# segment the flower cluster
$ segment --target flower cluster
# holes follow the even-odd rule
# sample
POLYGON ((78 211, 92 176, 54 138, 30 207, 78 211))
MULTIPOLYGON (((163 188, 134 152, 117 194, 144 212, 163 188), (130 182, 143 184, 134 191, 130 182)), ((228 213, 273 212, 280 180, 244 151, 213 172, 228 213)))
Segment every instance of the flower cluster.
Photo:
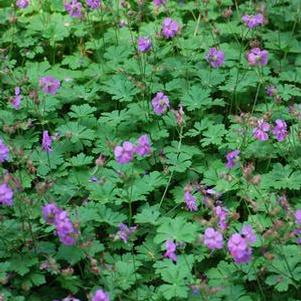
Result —
POLYGON ((82 16, 82 4, 76 0, 72 0, 68 2, 63 3, 66 10, 71 17, 77 18, 81 18, 82 16))
POLYGON ((42 89, 44 93, 48 94, 55 95, 57 91, 60 87, 60 81, 51 76, 47 76, 40 78, 39 82, 40 86, 42 89))
POLYGON ((168 258, 175 262, 177 261, 176 248, 177 246, 175 242, 171 240, 167 240, 165 243, 166 252, 164 253, 164 257, 168 258))
POLYGON ((240 153, 240 151, 239 150, 235 150, 230 152, 226 155, 227 162, 226 165, 226 167, 230 169, 234 167, 235 165, 235 163, 240 153))
POLYGON ((247 59, 250 65, 253 66, 263 66, 267 64, 268 62, 268 51, 266 50, 262 50, 259 48, 252 48, 247 54, 247 59))
POLYGON ((152 42, 150 38, 148 37, 139 37, 138 40, 138 50, 143 53, 145 53, 149 51, 152 47, 152 42))
POLYGON ((128 163, 132 161, 135 153, 143 157, 147 155, 151 152, 151 148, 149 139, 147 135, 143 135, 139 138, 138 139, 137 144, 136 146, 130 142, 128 141, 123 142, 122 146, 116 146, 114 150, 114 153, 116 161, 120 164, 124 164, 128 163))
POLYGON ((242 20, 248 28, 252 29, 258 26, 263 25, 265 20, 264 21, 264 17, 260 12, 259 14, 253 15, 244 15, 242 18, 242 20))
POLYGON ((176 36, 178 33, 180 29, 180 27, 178 23, 170 18, 166 18, 163 20, 162 27, 162 32, 163 36, 167 39, 170 39, 176 36))
POLYGON ((216 68, 220 67, 224 62, 224 54, 222 51, 215 48, 210 48, 208 53, 207 53, 205 57, 207 61, 211 66, 211 67, 216 68))
MULTIPOLYGON (((257 127, 253 129, 253 134, 254 138, 261 141, 265 141, 268 140, 269 136, 268 134, 271 128, 270 124, 263 120, 264 119, 259 119, 257 122, 257 127)), ((288 134, 286 121, 278 119, 275 121, 275 125, 272 131, 273 134, 277 141, 281 142, 282 141, 286 138, 288 134)))
POLYGON ((16 87, 15 90, 15 95, 12 99, 11 101, 11 105, 17 110, 20 108, 21 102, 22 97, 20 87, 16 87))
POLYGON ((256 240, 256 236, 251 226, 247 225, 242 228, 241 233, 234 233, 230 238, 227 245, 230 253, 236 263, 248 263, 251 259, 252 254, 252 250, 250 245, 254 243, 256 240))
POLYGON ((8 148, 4 143, 2 139, 0 139, 0 163, 4 163, 3 162, 8 160, 9 154, 9 150, 8 148))
POLYGON ((4 183, 0 185, 0 205, 11 206, 13 205, 13 190, 6 184, 8 183, 4 183))
POLYGON ((210 227, 205 230, 203 241, 204 239, 204 243, 210 250, 221 249, 223 248, 223 235, 218 231, 217 231, 213 228, 210 227))
POLYGON ((45 221, 49 224, 53 224, 56 228, 56 232, 61 242, 65 245, 73 245, 76 243, 76 239, 78 235, 78 231, 77 231, 69 217, 67 212, 58 207, 54 203, 50 203, 43 206, 42 211, 43 217, 45 221))
POLYGON ((88 6, 92 9, 98 9, 100 7, 101 3, 101 1, 99 0, 86 0, 86 2, 87 6, 88 6))
POLYGON ((165 5, 167 1, 168 0, 153 0, 154 5, 158 7, 162 5, 165 5))
POLYGON ((92 301, 110 301, 108 293, 107 293, 101 289, 97 289, 91 300, 92 301))
POLYGON ((27 7, 29 4, 29 0, 17 0, 16 2, 16 6, 19 8, 23 9, 27 8, 27 7))
POLYGON ((218 220, 218 224, 221 230, 225 230, 227 228, 228 224, 227 225, 228 212, 225 208, 219 205, 215 207, 214 207, 213 211, 218 220))
POLYGON ((184 194, 184 198, 186 205, 187 209, 191 211, 197 211, 198 209, 197 203, 196 202, 196 198, 190 193, 192 192, 186 191, 184 194))
POLYGON ((43 131, 42 142, 42 149, 47 152, 48 152, 48 153, 52 151, 52 139, 48 132, 49 131, 43 131))
POLYGON ((154 111, 156 115, 161 115, 165 113, 170 106, 169 98, 162 92, 157 92, 157 93, 153 99, 152 100, 152 106, 154 111))

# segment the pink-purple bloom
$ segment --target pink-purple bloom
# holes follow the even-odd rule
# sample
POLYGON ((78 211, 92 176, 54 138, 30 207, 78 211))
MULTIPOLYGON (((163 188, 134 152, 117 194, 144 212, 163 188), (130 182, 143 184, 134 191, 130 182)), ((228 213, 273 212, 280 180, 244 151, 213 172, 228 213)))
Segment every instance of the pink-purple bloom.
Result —
POLYGON ((145 53, 149 51, 152 47, 152 42, 150 38, 148 37, 139 37, 138 40, 138 50, 143 53, 145 53))
POLYGON ((197 211, 198 209, 197 203, 196 202, 196 198, 188 191, 187 190, 184 194, 184 199, 186 204, 186 208, 191 211, 197 211))
POLYGON ((20 87, 15 87, 15 96, 12 98, 11 103, 13 107, 17 110, 20 108, 22 96, 21 97, 21 92, 20 87))
POLYGON ((42 142, 42 149, 47 152, 48 152, 48 153, 52 151, 52 139, 48 132, 49 131, 43 131, 42 142))
POLYGON ((119 223, 119 230, 117 234, 120 240, 121 240, 125 243, 127 243, 130 235, 134 233, 136 231, 137 227, 137 226, 128 227, 126 224, 121 223, 120 225, 119 223))
POLYGON ((210 227, 206 229, 204 235, 204 244, 211 250, 218 249, 222 249, 223 247, 223 235, 218 231, 217 231, 213 228, 210 227))
POLYGON ((247 54, 247 59, 250 65, 253 66, 257 66, 261 65, 262 66, 267 64, 268 62, 268 51, 266 50, 262 50, 259 48, 252 48, 247 54))
POLYGON ((177 261, 176 248, 176 243, 173 243, 175 242, 171 240, 167 240, 165 244, 166 250, 165 254, 164 252, 164 257, 166 257, 170 259, 175 262, 177 261))
POLYGON ((266 87, 266 94, 271 97, 276 96, 277 94, 277 90, 275 86, 271 85, 270 85, 266 87))
POLYGON ((153 0, 154 5, 158 7, 162 5, 165 5, 167 1, 168 0, 153 0))
POLYGON ((252 254, 252 250, 247 241, 243 236, 237 233, 234 233, 230 238, 227 245, 228 245, 228 249, 231 255, 236 263, 248 263, 251 259, 252 254))
POLYGON ((211 67, 216 68, 220 67, 223 64, 224 60, 224 54, 222 51, 215 48, 210 48, 208 53, 207 53, 205 57, 208 62, 211 66, 211 67))
POLYGON ((227 162, 226 165, 226 167, 230 169, 234 167, 235 165, 235 163, 240 153, 240 151, 238 150, 234 150, 230 152, 226 155, 227 162))
POLYGON ((138 142, 135 148, 135 152, 141 156, 143 157, 149 154, 151 151, 150 141, 148 135, 144 134, 146 135, 143 135, 138 138, 138 142))
POLYGON ((253 15, 244 15, 242 18, 242 20, 248 28, 252 29, 256 27, 264 24, 264 17, 260 12, 259 14, 253 15))
POLYGON ((262 119, 261 119, 257 121, 257 127, 253 129, 253 134, 254 138, 261 141, 265 141, 269 139, 268 133, 270 129, 270 125, 262 119))
POLYGON ((228 211, 224 207, 217 205, 219 206, 214 207, 214 209, 213 210, 215 215, 217 216, 218 220, 218 224, 221 230, 225 230, 227 228, 228 224, 227 225, 228 211))
POLYGON ((55 223, 55 219, 56 215, 62 211, 60 208, 59 209, 55 203, 50 203, 45 205, 42 208, 42 214, 45 221, 49 224, 53 224, 55 223))
POLYGON ((8 148, 4 143, 0 137, 0 163, 4 163, 3 162, 8 160, 9 154, 9 150, 8 148))
POLYGON ((8 183, 2 183, 0 186, 0 205, 11 206, 13 205, 13 190, 6 184, 8 183))
POLYGON ((107 293, 101 289, 98 289, 93 296, 91 301, 110 301, 108 293, 107 293))
POLYGON ((177 22, 173 20, 170 18, 166 18, 163 20, 162 29, 162 33, 165 38, 169 39, 174 37, 179 32, 180 28, 177 22))
POLYGON ((152 100, 152 106, 155 113, 155 114, 160 115, 164 114, 170 106, 169 102, 169 98, 162 92, 158 92, 152 100))
POLYGON ((301 225, 301 209, 297 209, 295 212, 295 223, 299 225, 301 225))
POLYGON ((65 2, 64 5, 65 8, 68 13, 71 17, 77 18, 81 18, 82 16, 82 5, 79 1, 75 0, 70 0, 72 1, 65 2))
POLYGON ((252 244, 256 242, 256 235, 251 225, 246 225, 244 226, 243 226, 240 233, 246 240, 248 244, 252 244))
POLYGON ((127 141, 126 141, 124 142, 123 142, 122 146, 116 146, 114 150, 114 153, 116 161, 120 164, 124 164, 128 163, 133 160, 133 156, 135 151, 135 147, 134 146, 131 142, 127 141))
POLYGON ((16 1, 16 5, 18 8, 25 9, 29 4, 29 0, 18 0, 16 1))
POLYGON ((57 91, 60 87, 60 81, 51 76, 47 76, 40 78, 39 82, 40 86, 42 89, 44 93, 48 94, 55 95, 57 91))
POLYGON ((275 121, 275 125, 272 132, 276 139, 280 142, 284 140, 287 136, 288 134, 287 129, 287 125, 285 121, 283 120, 278 119, 275 121))
POLYGON ((101 3, 101 1, 99 0, 86 0, 86 2, 87 6, 88 6, 92 9, 96 9, 100 7, 101 3))

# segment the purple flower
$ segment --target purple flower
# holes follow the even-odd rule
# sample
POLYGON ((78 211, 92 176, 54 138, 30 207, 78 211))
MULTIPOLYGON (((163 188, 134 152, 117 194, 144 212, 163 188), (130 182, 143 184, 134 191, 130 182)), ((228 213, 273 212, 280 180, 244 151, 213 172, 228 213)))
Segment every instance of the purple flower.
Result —
POLYGON ((234 167, 235 163, 236 160, 240 153, 240 151, 239 150, 235 150, 230 152, 226 155, 227 162, 226 165, 226 167, 230 169, 234 167))
POLYGON ((155 113, 155 114, 160 115, 164 114, 166 111, 170 106, 169 102, 169 98, 162 92, 158 92, 152 100, 152 106, 155 113))
POLYGON ((86 0, 86 3, 90 8, 95 9, 99 8, 101 3, 100 0, 86 0))
POLYGON ((231 255, 236 263, 246 263, 250 261, 251 260, 252 250, 249 246, 246 239, 239 234, 235 232, 230 238, 227 245, 231 255))
POLYGON ((122 146, 116 146, 114 150, 115 160, 120 164, 125 164, 131 161, 132 161, 135 149, 133 144, 131 142, 127 141, 123 142, 122 146))
POLYGON ((260 48, 252 48, 247 54, 247 59, 249 63, 251 66, 266 65, 268 61, 268 51, 264 50, 260 50, 260 48))
POLYGON ((186 205, 187 209, 191 211, 197 211, 198 209, 197 203, 196 202, 196 198, 188 191, 187 190, 184 194, 184 198, 186 205))
POLYGON ((0 205, 11 206, 13 205, 13 190, 6 184, 8 183, 4 183, 0 185, 0 205))
POLYGON ((152 47, 152 42, 150 38, 146 37, 139 37, 138 40, 138 49, 140 52, 145 53, 149 51, 152 47))
POLYGON ((18 8, 25 9, 29 4, 29 0, 18 0, 16 1, 16 5, 18 8))
POLYGON ((262 119, 261 119, 257 121, 257 126, 254 130, 253 128, 253 134, 254 138, 261 141, 265 141, 269 138, 267 133, 270 129, 270 125, 262 119))
POLYGON ((93 296, 91 301, 110 301, 108 294, 101 289, 99 289, 95 292, 94 296, 93 296))
POLYGON ((168 0, 153 0, 154 5, 158 7, 162 5, 165 5, 167 1, 168 0))
POLYGON ((252 29, 260 25, 263 25, 264 23, 264 17, 260 12, 259 14, 253 15, 245 15, 242 17, 242 21, 246 24, 245 25, 251 29, 252 29))
POLYGON ((42 214, 44 219, 46 223, 50 224, 54 224, 55 223, 55 219, 56 215, 62 211, 60 208, 59 209, 55 203, 51 203, 44 205, 42 208, 42 214))
POLYGON ((241 236, 245 238, 248 244, 252 244, 256 242, 256 235, 251 225, 246 225, 241 229, 241 233, 240 231, 241 236))
POLYGON ((299 225, 301 225, 301 210, 299 209, 295 211, 295 223, 299 225))
POLYGON ((215 48, 210 48, 208 53, 207 53, 205 57, 207 61, 213 68, 217 68, 221 66, 223 64, 224 60, 224 53, 222 51, 218 50, 215 48))
POLYGON ((76 239, 77 231, 75 228, 66 211, 61 211, 55 215, 55 220, 54 220, 56 228, 57 235, 58 235, 61 242, 65 245, 73 245, 76 243, 76 239))
POLYGON ((162 32, 164 37, 168 39, 171 38, 172 38, 178 33, 180 28, 177 22, 173 20, 170 18, 165 18, 163 21, 162 28, 162 32))
POLYGON ((137 227, 136 226, 130 227, 122 223, 120 224, 119 225, 119 230, 117 234, 121 240, 125 243, 129 242, 128 241, 129 236, 136 231, 137 227))
POLYGON ((65 2, 64 5, 65 8, 68 13, 71 17, 77 18, 81 18, 82 16, 82 11, 81 13, 82 8, 82 4, 76 0, 72 0, 69 2, 65 2))
POLYGON ((39 82, 40 86, 42 89, 44 93, 48 94, 55 95, 57 91, 60 87, 60 81, 51 76, 47 76, 40 78, 39 82))
POLYGON ((48 131, 43 131, 42 144, 42 149, 47 152, 48 152, 48 153, 52 151, 52 146, 51 148, 52 143, 52 139, 49 135, 48 131))
POLYGON ((150 143, 148 135, 143 135, 138 138, 138 143, 136 147, 135 148, 135 152, 141 156, 143 157, 149 154, 151 151, 150 143))
POLYGON ((285 121, 278 119, 275 122, 276 125, 274 126, 273 130, 273 134, 278 141, 280 142, 284 140, 288 134, 287 129, 287 125, 285 121))
POLYGON ((9 154, 9 150, 7 146, 3 143, 2 139, 0 139, 0 163, 4 163, 3 162, 8 160, 9 154))
POLYGON ((167 240, 165 244, 166 250, 165 254, 164 252, 164 257, 166 257, 170 259, 175 262, 177 261, 177 256, 175 252, 176 252, 176 244, 171 240, 167 240))
POLYGON ((266 94, 271 97, 276 96, 277 94, 277 90, 275 86, 271 85, 270 85, 266 87, 266 94))
POLYGON ((11 103, 13 107, 14 107, 17 111, 20 107, 22 96, 19 94, 21 93, 20 88, 21 87, 16 87, 15 90, 15 96, 16 97, 12 98, 11 103))
POLYGON ((204 235, 204 243, 208 248, 212 250, 217 249, 222 249, 223 247, 223 237, 221 233, 217 231, 213 228, 210 227, 206 229, 204 235))
POLYGON ((215 215, 218 217, 218 222, 220 229, 225 230, 227 227, 227 222, 228 212, 225 208, 220 206, 216 206, 213 210, 215 215))

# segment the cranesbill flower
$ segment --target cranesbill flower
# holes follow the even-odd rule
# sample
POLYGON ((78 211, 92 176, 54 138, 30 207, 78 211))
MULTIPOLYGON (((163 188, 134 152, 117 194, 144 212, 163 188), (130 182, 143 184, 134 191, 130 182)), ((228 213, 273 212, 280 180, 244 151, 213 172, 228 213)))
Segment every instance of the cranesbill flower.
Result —
POLYGON ((152 100, 152 106, 155 113, 155 114, 160 115, 164 114, 166 111, 170 106, 169 102, 169 98, 162 92, 158 92, 154 98, 152 100))
POLYGON ((146 37, 139 37, 138 40, 138 50, 143 53, 145 53, 149 51, 152 47, 152 42, 150 38, 146 37))
POLYGON ((196 198, 188 191, 187 190, 184 194, 184 198, 186 205, 187 209, 191 211, 197 211, 198 209, 197 203, 196 202, 196 198))
POLYGON ((13 205, 13 190, 6 184, 8 183, 4 183, 0 185, 0 205, 11 206, 13 205))
POLYGON ((261 119, 257 121, 257 127, 253 129, 253 134, 254 138, 261 141, 265 141, 268 140, 268 135, 267 133, 270 129, 270 125, 262 119, 261 119))
POLYGON ((119 238, 120 239, 125 243, 129 242, 128 241, 129 236, 136 231, 137 227, 136 226, 130 227, 129 227, 125 224, 121 223, 120 225, 119 223, 119 230, 117 234, 119 238))
POLYGON ((61 242, 65 245, 74 245, 76 242, 76 237, 78 233, 69 217, 67 212, 66 211, 62 211, 55 215, 55 224, 57 235, 58 235, 61 242))
POLYGON ((240 153, 240 151, 239 150, 235 150, 230 152, 226 155, 227 162, 226 165, 226 167, 230 169, 234 167, 235 163, 236 160, 240 153))
POLYGON ((43 131, 42 144, 42 149, 47 152, 48 152, 48 153, 52 151, 52 146, 51 148, 52 143, 52 139, 48 132, 49 131, 43 131))
POLYGON ((100 0, 86 0, 86 3, 90 8, 95 9, 99 8, 101 3, 100 0))
POLYGON ((242 18, 242 20, 248 28, 252 29, 260 25, 263 25, 264 23, 264 17, 260 12, 259 14, 253 15, 244 15, 242 18))
POLYGON ((297 209, 295 212, 295 223, 299 225, 301 225, 301 209, 297 209))
POLYGON ((151 148, 149 139, 148 135, 143 135, 138 138, 138 143, 136 147, 135 148, 135 152, 141 156, 143 157, 147 155, 151 152, 151 148))
POLYGON ((206 229, 204 235, 204 244, 211 250, 218 249, 222 249, 223 247, 223 237, 221 233, 217 231, 213 228, 210 227, 206 229))
POLYGON ((288 134, 287 129, 287 125, 285 121, 283 120, 277 119, 275 122, 276 125, 274 126, 273 130, 273 134, 275 137, 279 142, 284 140, 288 134))
POLYGON ((248 244, 252 244, 256 242, 256 235, 251 225, 246 225, 242 227, 241 232, 240 231, 241 236, 245 238, 248 244))
POLYGON ((217 68, 219 67, 223 64, 224 60, 224 53, 222 51, 218 50, 215 48, 210 48, 208 53, 207 53, 205 57, 208 62, 213 68, 217 68))
POLYGON ((154 5, 158 7, 158 6, 165 5, 167 1, 168 0, 153 0, 154 5))
POLYGON ((8 148, 4 143, 0 137, 0 163, 4 163, 3 162, 8 160, 9 154, 9 150, 8 148))
POLYGON ((95 292, 94 296, 93 296, 91 301, 110 301, 108 294, 109 293, 107 293, 101 289, 99 289, 95 292))
POLYGON ((81 18, 82 16, 82 11, 81 13, 82 8, 82 4, 76 0, 72 0, 68 2, 63 3, 66 10, 71 17, 77 18, 81 18))
POLYGON ((220 228, 220 229, 224 230, 226 229, 228 225, 227 224, 228 210, 227 212, 226 208, 219 206, 215 206, 213 210, 214 214, 217 216, 218 220, 218 224, 220 228))
POLYGON ((135 150, 135 149, 134 145, 130 142, 128 141, 124 141, 126 142, 123 142, 122 146, 116 146, 114 150, 114 153, 116 161, 120 164, 125 164, 130 162, 131 161, 132 161, 135 150))
POLYGON ((25 9, 29 4, 29 0, 18 0, 16 1, 16 5, 18 8, 25 9))
POLYGON ((55 95, 57 91, 60 87, 60 81, 51 76, 47 76, 40 78, 39 82, 40 86, 42 89, 44 93, 48 94, 55 95))
POLYGON ((271 85, 270 85, 266 87, 266 94, 271 97, 276 96, 277 94, 277 90, 275 86, 271 85))
POLYGON ((165 244, 166 250, 165 254, 164 252, 164 257, 166 257, 170 259, 175 262, 177 261, 177 256, 175 252, 176 252, 176 244, 171 240, 167 240, 165 244))
POLYGON ((252 48, 247 54, 247 59, 250 65, 253 66, 266 65, 268 61, 268 51, 266 50, 262 50, 259 48, 252 48))
POLYGON ((20 94, 21 92, 20 87, 16 87, 15 90, 15 97, 12 98, 11 103, 13 107, 14 107, 17 111, 20 107, 22 96, 20 94))
POLYGON ((247 263, 251 260, 252 250, 248 244, 246 239, 239 234, 235 232, 230 238, 227 245, 231 255, 236 263, 247 263))
POLYGON ((162 28, 162 32, 164 37, 168 39, 173 38, 179 32, 180 28, 177 22, 173 20, 170 18, 165 18, 163 21, 162 28))
POLYGON ((42 208, 42 214, 44 219, 46 223, 50 224, 54 224, 55 223, 55 219, 56 215, 62 211, 61 209, 57 207, 57 205, 53 203, 51 203, 44 205, 42 208))

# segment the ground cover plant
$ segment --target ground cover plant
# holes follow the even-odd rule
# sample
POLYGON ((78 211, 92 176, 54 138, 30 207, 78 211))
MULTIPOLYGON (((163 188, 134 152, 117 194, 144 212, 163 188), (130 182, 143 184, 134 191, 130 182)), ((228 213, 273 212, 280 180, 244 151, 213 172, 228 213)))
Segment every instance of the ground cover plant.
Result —
POLYGON ((265 1, 237 0, 155 0, 151 1, 95 0, 0 0, 0 81, 1 85, 0 132, 0 300, 17 301, 86 301, 144 301, 149 300, 258 301, 301 300, 301 26, 301 0, 269 0, 265 1))

